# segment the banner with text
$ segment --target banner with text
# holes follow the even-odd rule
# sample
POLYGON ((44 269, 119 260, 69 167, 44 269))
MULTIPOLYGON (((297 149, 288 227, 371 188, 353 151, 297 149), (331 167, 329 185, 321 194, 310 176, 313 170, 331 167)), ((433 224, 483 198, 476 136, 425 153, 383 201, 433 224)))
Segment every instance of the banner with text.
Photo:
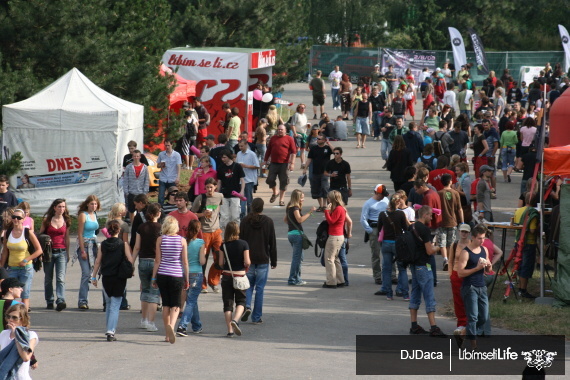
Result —
POLYGON ((565 72, 568 72, 570 68, 570 36, 566 28, 562 25, 558 25, 561 37, 562 44, 565 54, 565 72))
POLYGON ((394 65, 394 71, 398 77, 403 76, 407 68, 410 68, 415 79, 416 85, 419 85, 419 80, 420 74, 425 67, 431 72, 435 71, 436 67, 436 56, 435 51, 415 50, 401 50, 384 48, 382 49, 381 58, 382 71, 384 72, 388 70, 389 65, 394 65))
POLYGON ((456 28, 450 27, 448 29, 449 31, 453 53, 455 67, 458 69, 467 63, 466 53, 465 48, 464 42, 460 32, 456 28))
POLYGON ((473 28, 467 28, 468 32, 472 41, 473 48, 477 64, 478 75, 485 75, 489 74, 489 68, 484 48, 482 41, 473 28))

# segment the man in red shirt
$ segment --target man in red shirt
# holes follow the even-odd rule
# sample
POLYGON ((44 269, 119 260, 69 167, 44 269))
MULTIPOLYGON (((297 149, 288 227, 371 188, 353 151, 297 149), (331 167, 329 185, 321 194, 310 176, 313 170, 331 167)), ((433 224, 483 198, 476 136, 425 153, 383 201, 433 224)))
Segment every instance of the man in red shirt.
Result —
MULTIPOLYGON (((188 198, 187 193, 183 192, 178 192, 175 197, 175 201, 177 208, 177 210, 170 212, 168 216, 172 216, 178 221, 179 227, 178 235, 186 238, 188 226, 191 220, 198 220, 198 217, 191 211, 187 208, 188 202, 188 198)), ((201 230, 198 235, 198 238, 202 238, 201 230)))
POLYGON ((443 174, 450 174, 452 177, 452 182, 453 184, 457 182, 456 174, 451 170, 447 169, 449 162, 449 157, 442 155, 437 158, 437 168, 429 173, 428 182, 430 184, 438 191, 442 190, 444 187, 441 182, 441 178, 443 174))
POLYGON ((289 180, 288 171, 294 170, 294 163, 296 152, 296 146, 295 142, 291 136, 286 135, 286 128, 283 124, 278 126, 277 133, 269 141, 264 159, 264 164, 269 164, 269 172, 266 182, 271 188, 273 193, 270 200, 272 204, 279 195, 279 206, 285 206, 284 198, 289 180), (277 193, 276 180, 279 176, 279 194, 277 193))

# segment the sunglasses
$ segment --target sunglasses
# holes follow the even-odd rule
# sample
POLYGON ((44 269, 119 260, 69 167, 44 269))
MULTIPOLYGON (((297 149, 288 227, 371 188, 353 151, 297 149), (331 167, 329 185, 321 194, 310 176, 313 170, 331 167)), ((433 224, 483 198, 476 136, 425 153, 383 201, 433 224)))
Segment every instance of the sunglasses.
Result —
POLYGON ((16 315, 6 315, 6 319, 9 320, 17 321, 21 319, 21 317, 16 315))
POLYGON ((169 196, 173 196, 177 194, 179 192, 176 191, 174 192, 169 193, 169 196))
POLYGON ((20 216, 14 215, 11 216, 11 217, 14 221, 14 219, 19 220, 23 220, 24 218, 20 216))

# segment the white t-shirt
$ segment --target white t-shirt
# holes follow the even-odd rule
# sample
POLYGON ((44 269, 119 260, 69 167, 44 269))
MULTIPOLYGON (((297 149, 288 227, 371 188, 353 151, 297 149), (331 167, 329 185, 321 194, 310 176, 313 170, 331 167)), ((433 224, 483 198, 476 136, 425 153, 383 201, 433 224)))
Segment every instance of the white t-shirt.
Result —
MULTIPOLYGON (((28 362, 23 362, 19 369, 17 373, 17 377, 15 377, 19 380, 32 380, 29 374, 30 366, 30 361, 26 361, 28 362)), ((0 350, 6 347, 14 340, 10 338, 11 329, 7 329, 0 333, 0 350)), ((33 331, 29 331, 30 342, 32 339, 36 339, 36 347, 39 340, 38 335, 33 331)))
POLYGON ((451 75, 451 70, 449 69, 442 69, 442 71, 441 71, 444 76, 445 82, 448 83, 452 80, 451 75))
POLYGON ((340 87, 340 83, 342 79, 342 73, 340 70, 337 72, 333 70, 330 74, 329 77, 330 82, 331 80, 331 87, 335 89, 341 88, 340 87))
POLYGON ((452 106, 455 110, 457 113, 456 96, 455 92, 451 90, 448 90, 444 92, 443 103, 452 106))
POLYGON ((405 208, 400 210, 405 213, 406 217, 408 221, 413 222, 415 221, 415 211, 411 207, 407 207, 405 208))

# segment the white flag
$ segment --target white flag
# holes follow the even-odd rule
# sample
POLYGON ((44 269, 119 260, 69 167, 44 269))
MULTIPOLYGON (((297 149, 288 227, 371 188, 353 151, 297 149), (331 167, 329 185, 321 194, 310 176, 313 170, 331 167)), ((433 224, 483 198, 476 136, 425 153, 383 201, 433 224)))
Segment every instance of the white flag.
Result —
POLYGON ((462 37, 459 31, 455 28, 449 27, 449 31, 451 40, 451 44, 453 51, 454 60, 455 66, 457 71, 459 71, 461 66, 465 65, 467 62, 464 42, 462 37))
POLYGON ((570 67, 570 37, 565 27, 561 25, 558 25, 561 37, 562 43, 563 48, 565 53, 565 72, 569 72, 568 71, 570 67))

